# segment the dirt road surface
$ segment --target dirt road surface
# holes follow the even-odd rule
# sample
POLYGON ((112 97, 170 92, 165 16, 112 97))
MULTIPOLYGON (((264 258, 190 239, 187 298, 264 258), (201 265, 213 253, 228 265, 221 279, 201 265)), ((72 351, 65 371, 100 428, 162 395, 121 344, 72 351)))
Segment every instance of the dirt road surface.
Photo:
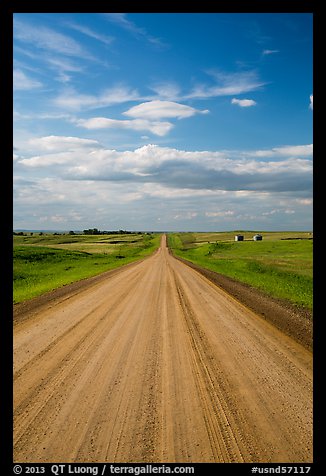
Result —
POLYGON ((148 259, 119 270, 104 280, 96 282, 76 293, 54 300, 16 321, 14 329, 14 462, 299 462, 312 462, 312 357, 310 352, 237 301, 197 272, 169 255, 164 235, 160 249, 148 259))

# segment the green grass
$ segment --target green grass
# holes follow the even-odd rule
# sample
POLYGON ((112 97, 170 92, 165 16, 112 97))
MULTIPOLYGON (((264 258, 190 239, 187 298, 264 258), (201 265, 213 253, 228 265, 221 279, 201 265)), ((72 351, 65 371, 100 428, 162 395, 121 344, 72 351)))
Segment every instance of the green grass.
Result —
POLYGON ((41 236, 14 236, 13 261, 13 276, 14 304, 33 298, 46 292, 76 281, 99 274, 103 272, 143 258, 149 255, 157 249, 160 243, 160 235, 97 235, 91 236, 77 235, 73 236, 63 235, 58 236, 49 234, 41 236))
POLYGON ((230 232, 228 233, 184 233, 168 235, 169 245, 174 254, 206 268, 241 281, 262 290, 271 296, 287 300, 297 305, 312 309, 313 281, 312 273, 313 269, 312 256, 313 241, 308 234, 300 232, 261 232, 263 236, 263 241, 253 242, 252 237, 255 232, 243 232, 246 241, 236 243, 233 236, 239 232, 230 232))

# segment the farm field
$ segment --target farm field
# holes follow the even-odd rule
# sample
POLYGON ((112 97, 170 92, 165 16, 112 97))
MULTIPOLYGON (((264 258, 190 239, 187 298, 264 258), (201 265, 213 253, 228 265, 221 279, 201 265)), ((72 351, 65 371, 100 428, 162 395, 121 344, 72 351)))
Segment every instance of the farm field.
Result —
POLYGON ((136 234, 86 235, 50 234, 14 235, 13 255, 14 259, 13 268, 13 276, 14 304, 30 299, 49 291, 70 283, 99 274, 105 271, 110 270, 143 258, 151 254, 159 245, 160 235, 134 233, 136 234))
POLYGON ((313 245, 312 234, 305 232, 260 232, 263 237, 262 241, 253 241, 253 235, 257 232, 251 231, 235 232, 207 233, 176 233, 168 236, 169 246, 174 255, 185 259, 200 266, 248 284, 263 291, 273 297, 283 299, 302 307, 312 310, 313 270, 313 245), (244 241, 236 242, 234 238, 236 233, 244 235, 244 241))

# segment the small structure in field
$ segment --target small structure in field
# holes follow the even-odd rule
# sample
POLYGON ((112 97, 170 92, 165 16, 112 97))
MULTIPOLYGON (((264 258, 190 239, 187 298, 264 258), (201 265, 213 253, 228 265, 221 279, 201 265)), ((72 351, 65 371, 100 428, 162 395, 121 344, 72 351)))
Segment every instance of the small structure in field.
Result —
POLYGON ((238 235, 240 234, 236 235, 235 236, 235 241, 244 241, 244 235, 238 235))
POLYGON ((253 240, 256 241, 262 241, 262 237, 263 238, 261 234, 257 234, 253 236, 253 240))

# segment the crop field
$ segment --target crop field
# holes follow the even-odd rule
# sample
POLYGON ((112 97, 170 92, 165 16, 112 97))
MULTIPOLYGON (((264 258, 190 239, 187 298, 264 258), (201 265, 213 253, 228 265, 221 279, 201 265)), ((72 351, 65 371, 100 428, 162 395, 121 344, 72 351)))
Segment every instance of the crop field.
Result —
POLYGON ((14 304, 27 300, 64 285, 99 274, 103 272, 143 258, 149 255, 160 245, 160 235, 135 233, 134 234, 90 235, 37 234, 21 236, 14 236, 13 258, 13 278, 14 304))
POLYGON ((179 233, 169 235, 169 245, 173 253, 200 266, 233 278, 257 288, 276 298, 284 299, 305 308, 312 309, 313 285, 313 245, 312 234, 305 232, 260 232, 263 237, 262 241, 253 241, 253 235, 257 232, 245 231, 246 232, 236 231, 237 232, 205 233, 179 233), (244 242, 234 242, 235 233, 244 235, 244 242))

